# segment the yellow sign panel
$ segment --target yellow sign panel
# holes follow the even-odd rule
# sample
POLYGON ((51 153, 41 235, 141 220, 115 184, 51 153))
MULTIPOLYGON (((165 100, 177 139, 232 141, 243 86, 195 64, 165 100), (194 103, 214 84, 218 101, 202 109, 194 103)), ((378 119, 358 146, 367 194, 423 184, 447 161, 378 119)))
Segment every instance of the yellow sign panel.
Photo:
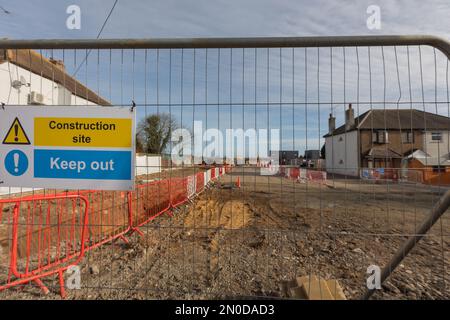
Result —
POLYGON ((25 132, 18 118, 16 117, 13 122, 4 139, 2 143, 7 144, 29 145, 30 141, 25 132))
POLYGON ((59 146, 76 147, 80 146, 85 147, 119 147, 128 148, 132 146, 132 119, 108 118, 52 118, 35 118, 34 131, 35 146, 59 146))

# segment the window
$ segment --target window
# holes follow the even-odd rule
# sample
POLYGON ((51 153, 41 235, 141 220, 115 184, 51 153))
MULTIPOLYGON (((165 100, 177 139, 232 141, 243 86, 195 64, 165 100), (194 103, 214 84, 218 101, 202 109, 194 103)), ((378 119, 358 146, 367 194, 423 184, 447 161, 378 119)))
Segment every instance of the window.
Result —
POLYGON ((381 144, 388 143, 388 132, 384 130, 380 130, 376 131, 373 131, 372 134, 372 142, 381 144))
POLYGON ((445 167, 443 166, 433 166, 433 173, 441 173, 445 172, 445 167))
POLYGON ((443 141, 442 140, 442 133, 440 132, 432 132, 431 135, 431 140, 437 142, 443 141))
POLYGON ((402 143, 413 143, 414 141, 414 136, 413 132, 409 131, 405 131, 407 132, 402 132, 401 135, 402 139, 402 143))

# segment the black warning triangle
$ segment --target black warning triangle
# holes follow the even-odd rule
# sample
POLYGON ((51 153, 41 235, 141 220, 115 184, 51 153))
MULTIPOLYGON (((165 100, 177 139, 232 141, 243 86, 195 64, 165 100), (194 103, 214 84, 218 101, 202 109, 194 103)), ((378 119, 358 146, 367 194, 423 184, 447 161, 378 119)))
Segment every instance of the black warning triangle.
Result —
POLYGON ((31 144, 29 139, 24 130, 18 118, 16 117, 13 122, 4 139, 2 143, 5 144, 28 145, 31 144))

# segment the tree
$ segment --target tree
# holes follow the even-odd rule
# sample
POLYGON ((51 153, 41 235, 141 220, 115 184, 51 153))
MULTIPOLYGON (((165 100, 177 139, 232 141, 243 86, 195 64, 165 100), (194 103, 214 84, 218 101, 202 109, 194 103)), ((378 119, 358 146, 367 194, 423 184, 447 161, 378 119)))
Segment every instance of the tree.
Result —
POLYGON ((142 142, 140 138, 139 139, 139 135, 136 135, 136 153, 142 153, 146 152, 144 150, 144 145, 143 147, 142 142))
POLYGON ((170 114, 164 113, 159 114, 154 114, 149 116, 141 121, 138 126, 137 140, 137 146, 140 146, 144 152, 152 154, 162 154, 166 148, 170 140, 172 131, 174 131, 178 127, 176 122, 170 114))
POLYGON ((320 151, 320 155, 322 159, 325 159, 326 158, 325 143, 324 143, 320 151))

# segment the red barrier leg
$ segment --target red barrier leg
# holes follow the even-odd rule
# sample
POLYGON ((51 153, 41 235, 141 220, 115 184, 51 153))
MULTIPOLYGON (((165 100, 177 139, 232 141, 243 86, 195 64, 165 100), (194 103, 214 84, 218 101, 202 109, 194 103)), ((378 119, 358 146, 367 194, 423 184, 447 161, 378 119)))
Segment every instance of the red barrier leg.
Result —
POLYGON ((126 243, 127 244, 129 244, 129 240, 125 237, 122 235, 117 238, 120 239, 126 243))
POLYGON ((140 227, 133 227, 131 233, 129 234, 134 234, 132 233, 136 232, 141 236, 142 236, 143 238, 144 234, 139 228, 140 227))
POLYGON ((44 294, 48 294, 49 292, 49 290, 43 283, 40 279, 35 279, 34 281, 37 285, 44 293, 44 294))
POLYGON ((61 297, 64 299, 66 298, 66 294, 64 280, 64 276, 62 271, 60 270, 58 274, 59 274, 60 293, 61 297))

